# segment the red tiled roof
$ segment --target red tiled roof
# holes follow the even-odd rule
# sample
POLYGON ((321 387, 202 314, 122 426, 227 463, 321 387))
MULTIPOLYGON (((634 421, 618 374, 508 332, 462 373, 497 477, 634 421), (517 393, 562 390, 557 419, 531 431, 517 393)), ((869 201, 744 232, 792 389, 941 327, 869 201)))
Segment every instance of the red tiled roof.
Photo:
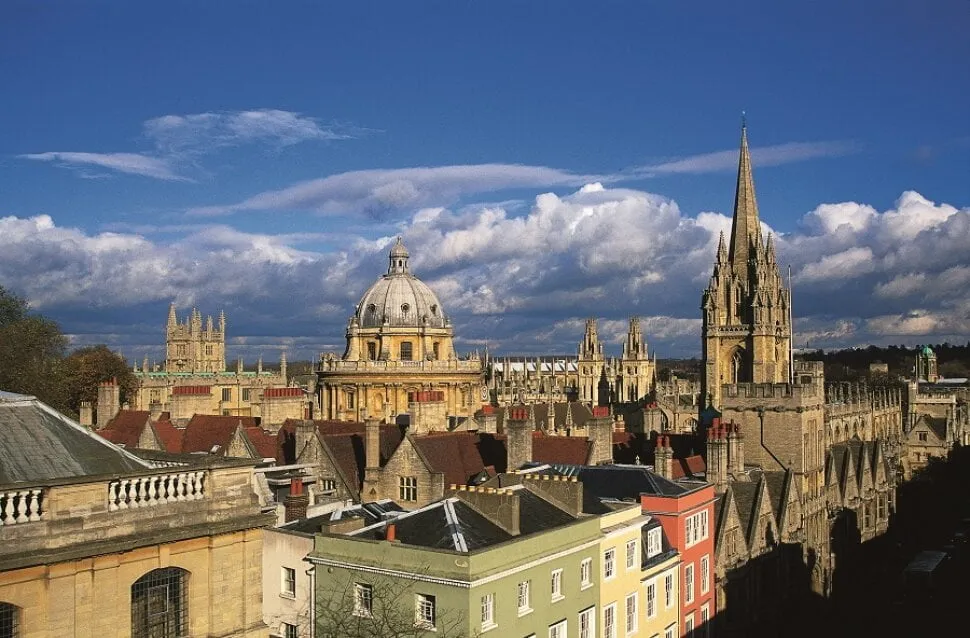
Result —
MULTIPOLYGON (((356 481, 358 490, 362 482, 365 464, 364 455, 364 424, 355 422, 313 420, 314 425, 349 480, 356 481)), ((380 463, 382 467, 398 447, 403 437, 402 429, 397 425, 380 424, 380 463)), ((292 438, 299 420, 287 419, 277 434, 277 461, 282 464, 296 460, 286 458, 284 447, 288 438, 292 438)), ((294 450, 294 454, 299 454, 300 450, 294 450)))
POLYGON ((177 386, 173 387, 172 392, 173 396, 186 395, 211 395, 211 386, 187 385, 189 386, 177 386))
POLYGON ((159 437, 166 451, 170 453, 179 453, 182 449, 182 444, 183 432, 177 428, 167 419, 160 419, 154 423, 155 430, 159 437))
POLYGON ((706 472, 706 463, 704 459, 701 455, 694 455, 684 458, 677 458, 673 459, 672 470, 672 478, 676 479, 687 477, 703 477, 706 472))
POLYGON ((256 423, 252 417, 209 415, 203 415, 195 414, 189 422, 183 432, 182 453, 202 452, 209 453, 217 444, 220 448, 218 454, 223 454, 230 441, 235 430, 241 422, 243 427, 255 427, 256 423))
POLYGON ((271 433, 266 431, 259 427, 254 426, 252 427, 246 427, 244 430, 247 437, 261 458, 276 458, 277 444, 277 437, 271 433))
POLYGON ((433 434, 413 437, 414 443, 434 471, 444 473, 445 483, 462 485, 467 484, 471 477, 483 471, 486 465, 483 461, 477 445, 479 439, 475 434, 464 432, 433 434))
POLYGON ((533 439, 533 460, 542 463, 555 463, 584 465, 588 461, 592 443, 585 438, 579 437, 557 436, 544 436, 539 432, 533 439))
POLYGON ((304 393, 303 389, 298 387, 284 387, 282 388, 266 388, 263 393, 263 398, 296 397, 303 397, 304 393))
POLYGON ((103 429, 98 432, 102 437, 116 444, 131 448, 137 447, 141 435, 150 417, 150 413, 146 411, 121 410, 103 429))

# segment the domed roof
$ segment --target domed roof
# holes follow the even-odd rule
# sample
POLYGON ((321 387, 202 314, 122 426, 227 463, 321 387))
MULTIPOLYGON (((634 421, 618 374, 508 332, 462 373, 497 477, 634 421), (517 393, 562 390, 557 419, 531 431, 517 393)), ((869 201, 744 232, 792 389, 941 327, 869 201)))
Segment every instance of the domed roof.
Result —
POLYGON ((922 355, 930 357, 935 356, 935 354, 931 348, 927 345, 925 345, 922 351, 922 355))
POLYGON ((399 238, 390 251, 388 272, 379 279, 365 292, 357 306, 355 315, 359 326, 363 328, 376 328, 386 326, 391 328, 423 326, 441 328, 446 327, 446 318, 438 298, 428 286, 409 272, 408 262, 409 254, 399 238))

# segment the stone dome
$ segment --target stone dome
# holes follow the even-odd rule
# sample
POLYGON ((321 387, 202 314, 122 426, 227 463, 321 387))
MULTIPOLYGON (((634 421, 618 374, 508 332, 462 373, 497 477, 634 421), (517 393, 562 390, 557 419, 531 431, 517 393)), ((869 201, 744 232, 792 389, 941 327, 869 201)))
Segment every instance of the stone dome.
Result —
POLYGON ((376 281, 364 294, 356 309, 355 315, 358 325, 362 328, 379 328, 385 325, 390 328, 409 327, 421 327, 446 328, 446 317, 437 296, 426 284, 410 273, 408 264, 409 254, 399 238, 390 251, 388 272, 376 281))

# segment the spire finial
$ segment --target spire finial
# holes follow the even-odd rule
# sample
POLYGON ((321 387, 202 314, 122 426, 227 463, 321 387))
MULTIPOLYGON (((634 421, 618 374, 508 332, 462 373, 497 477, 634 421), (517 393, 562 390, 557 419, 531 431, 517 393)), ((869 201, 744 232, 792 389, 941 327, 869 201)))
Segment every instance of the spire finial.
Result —
POLYGON ((743 125, 740 146, 736 192, 729 248, 729 261, 737 267, 746 267, 748 260, 750 247, 754 244, 761 245, 761 236, 759 216, 755 194, 750 153, 745 127, 743 125))
POLYGON ((741 125, 742 131, 746 130, 746 111, 742 109, 741 114, 741 125))

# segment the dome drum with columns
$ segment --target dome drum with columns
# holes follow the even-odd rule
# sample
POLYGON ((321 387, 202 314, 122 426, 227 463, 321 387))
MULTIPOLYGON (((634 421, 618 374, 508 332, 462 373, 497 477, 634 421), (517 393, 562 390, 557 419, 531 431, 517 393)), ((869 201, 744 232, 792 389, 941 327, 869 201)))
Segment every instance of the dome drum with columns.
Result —
POLYGON ((331 354, 322 358, 318 367, 321 413, 325 419, 360 420, 369 416, 389 419, 395 415, 407 412, 407 396, 409 392, 432 389, 444 391, 448 414, 452 416, 471 416, 479 406, 478 398, 482 381, 481 363, 477 358, 459 359, 454 351, 452 325, 435 293, 424 283, 410 272, 408 252, 399 237, 389 253, 388 270, 363 295, 348 323, 345 350, 340 360, 331 354))

